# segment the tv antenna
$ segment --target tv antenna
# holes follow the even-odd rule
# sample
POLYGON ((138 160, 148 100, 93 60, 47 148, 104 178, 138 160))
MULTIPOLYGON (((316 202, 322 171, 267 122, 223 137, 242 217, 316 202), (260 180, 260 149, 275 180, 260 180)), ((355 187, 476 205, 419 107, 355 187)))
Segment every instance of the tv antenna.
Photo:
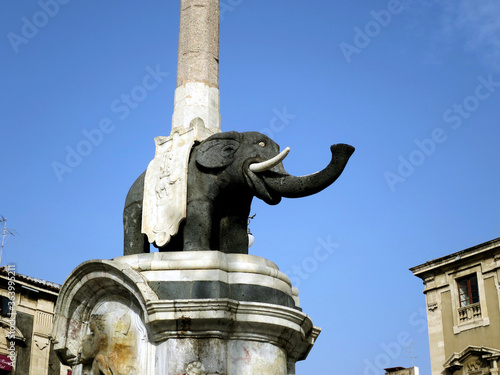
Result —
POLYGON ((0 250, 0 266, 4 247, 7 235, 11 235, 13 236, 17 233, 13 230, 11 230, 7 229, 7 220, 5 217, 1 216, 0 217, 0 223, 4 222, 4 227, 2 236, 2 240, 0 250))

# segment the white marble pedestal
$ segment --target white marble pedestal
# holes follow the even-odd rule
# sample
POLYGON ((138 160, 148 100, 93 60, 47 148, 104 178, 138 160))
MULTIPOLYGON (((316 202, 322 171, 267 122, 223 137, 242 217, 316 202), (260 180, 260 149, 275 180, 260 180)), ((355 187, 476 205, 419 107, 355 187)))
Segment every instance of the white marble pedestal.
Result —
POLYGON ((282 375, 295 374, 295 362, 305 359, 320 331, 299 307, 298 292, 275 264, 261 257, 241 254, 226 254, 215 251, 171 252, 131 255, 108 260, 94 260, 83 263, 73 271, 62 287, 56 309, 52 339, 55 349, 64 363, 73 366, 75 375, 109 373, 115 375, 189 375, 198 374, 251 375, 257 374, 282 375))

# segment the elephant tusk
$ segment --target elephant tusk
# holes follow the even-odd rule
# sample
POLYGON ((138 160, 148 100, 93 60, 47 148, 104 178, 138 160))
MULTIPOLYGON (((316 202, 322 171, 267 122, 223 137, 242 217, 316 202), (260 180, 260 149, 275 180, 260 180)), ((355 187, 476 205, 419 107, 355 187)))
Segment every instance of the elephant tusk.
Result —
POLYGON ((289 147, 285 148, 282 152, 271 159, 258 163, 254 163, 249 166, 249 168, 252 172, 257 173, 266 171, 272 168, 278 164, 287 156, 290 151, 289 147))

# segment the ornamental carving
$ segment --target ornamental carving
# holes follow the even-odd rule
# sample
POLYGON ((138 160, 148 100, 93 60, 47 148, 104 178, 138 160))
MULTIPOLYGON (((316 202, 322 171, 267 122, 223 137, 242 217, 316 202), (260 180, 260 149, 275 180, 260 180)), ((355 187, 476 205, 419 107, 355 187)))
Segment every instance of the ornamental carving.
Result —
POLYGON ((438 308, 438 303, 436 302, 432 302, 427 305, 428 306, 428 310, 431 311, 433 311, 438 308))
POLYGON ((186 375, 206 375, 206 373, 204 367, 202 363, 198 361, 194 361, 194 362, 189 363, 186 368, 186 375))
POLYGON ((137 357, 137 351, 135 346, 136 338, 135 332, 131 327, 131 318, 129 314, 124 314, 116 320, 106 314, 102 315, 97 314, 93 314, 88 323, 89 334, 85 335, 82 340, 81 349, 79 355, 79 362, 83 365, 82 370, 82 375, 134 375, 138 374, 134 365, 135 358, 137 357))
POLYGON ((471 372, 478 371, 482 366, 482 361, 479 359, 477 358, 467 362, 466 367, 467 372, 471 372))
POLYGON ((165 246, 178 231, 179 225, 186 215, 187 187, 187 175, 189 155, 192 146, 195 140, 195 133, 189 130, 184 132, 177 130, 168 137, 155 137, 156 149, 155 157, 148 166, 145 179, 142 220, 142 233, 146 234, 149 242, 159 247, 165 246))

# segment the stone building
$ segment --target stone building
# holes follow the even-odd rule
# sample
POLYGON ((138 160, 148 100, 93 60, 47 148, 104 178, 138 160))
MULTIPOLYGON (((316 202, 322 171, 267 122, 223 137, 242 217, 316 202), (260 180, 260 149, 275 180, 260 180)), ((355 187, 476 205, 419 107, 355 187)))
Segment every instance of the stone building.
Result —
POLYGON ((390 368, 384 369, 387 375, 419 375, 419 368, 417 367, 403 368, 405 367, 392 367, 394 368, 390 368))
POLYGON ((0 375, 8 374, 17 375, 64 375, 71 374, 66 367, 62 366, 53 349, 49 337, 52 327, 54 308, 60 289, 60 285, 43 280, 18 274, 14 266, 0 267, 0 330, 0 375), (10 359, 14 357, 14 364, 10 359))
POLYGON ((430 261, 410 269, 414 275, 422 279, 425 287, 424 292, 426 299, 432 375, 499 374, 498 366, 500 352, 500 238, 494 240, 430 261))

